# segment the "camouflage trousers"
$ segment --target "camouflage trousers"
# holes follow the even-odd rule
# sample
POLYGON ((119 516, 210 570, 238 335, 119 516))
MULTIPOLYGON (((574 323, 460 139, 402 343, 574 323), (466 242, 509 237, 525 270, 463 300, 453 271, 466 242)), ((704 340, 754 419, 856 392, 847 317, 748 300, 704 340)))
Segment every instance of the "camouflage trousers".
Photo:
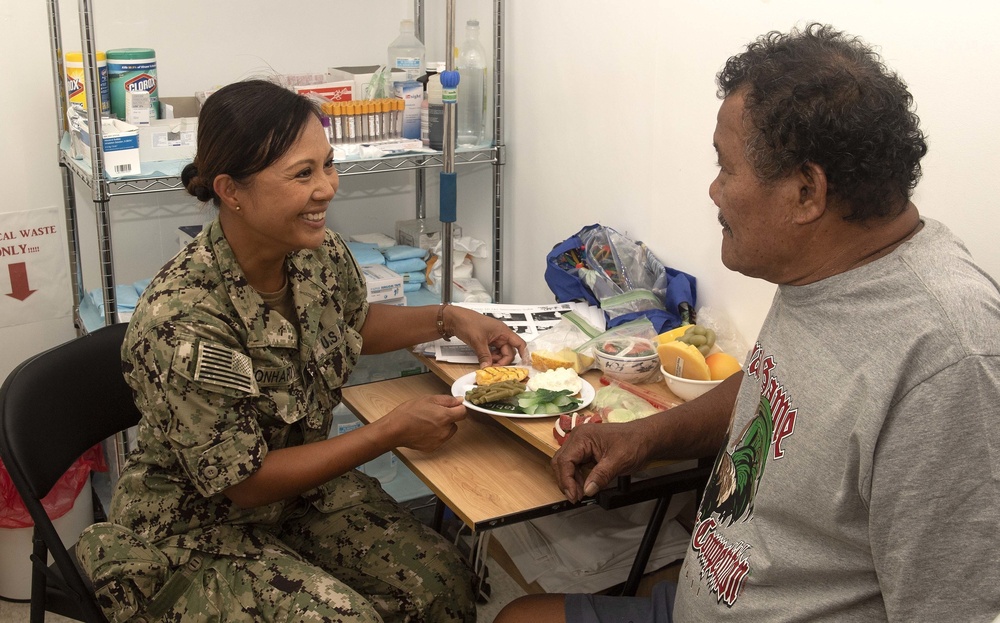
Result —
MULTIPOLYGON (((252 557, 221 556, 194 551, 183 566, 169 571, 164 563, 158 578, 136 579, 136 564, 104 565, 94 583, 105 588, 101 604, 111 621, 211 621, 258 622, 263 621, 314 622, 475 622, 476 614, 471 572, 452 545, 386 496, 331 513, 322 513, 304 504, 289 513, 279 525, 265 527, 263 555, 252 557), (103 583, 101 575, 118 575, 126 572, 143 590, 138 599, 117 595, 110 602, 107 597, 118 585, 103 583)), ((123 539, 124 528, 108 524, 118 530, 104 536, 93 530, 81 542, 81 558, 107 561, 107 555, 95 549, 112 539, 120 552, 123 539)), ((166 557, 153 548, 148 558, 166 557)))

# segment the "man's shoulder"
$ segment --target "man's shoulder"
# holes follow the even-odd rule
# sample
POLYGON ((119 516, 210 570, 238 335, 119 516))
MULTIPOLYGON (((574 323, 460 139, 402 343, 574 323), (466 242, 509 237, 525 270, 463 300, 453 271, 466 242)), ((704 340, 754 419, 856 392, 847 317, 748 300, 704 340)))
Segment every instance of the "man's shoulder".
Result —
POLYGON ((976 263, 960 239, 941 223, 927 218, 925 236, 916 240, 902 255, 902 261, 918 282, 915 286, 925 290, 928 303, 923 313, 937 312, 936 318, 942 329, 963 342, 973 352, 980 348, 992 349, 994 355, 1000 352, 1000 312, 1000 285, 976 263))

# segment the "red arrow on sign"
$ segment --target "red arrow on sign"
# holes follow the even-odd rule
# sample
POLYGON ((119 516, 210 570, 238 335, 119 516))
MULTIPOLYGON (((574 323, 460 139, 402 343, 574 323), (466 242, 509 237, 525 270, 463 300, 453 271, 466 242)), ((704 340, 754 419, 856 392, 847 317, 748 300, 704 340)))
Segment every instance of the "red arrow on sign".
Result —
POLYGON ((22 262, 20 263, 13 263, 9 265, 9 273, 11 284, 11 293, 6 295, 22 301, 36 291, 29 288, 26 268, 26 264, 22 262))

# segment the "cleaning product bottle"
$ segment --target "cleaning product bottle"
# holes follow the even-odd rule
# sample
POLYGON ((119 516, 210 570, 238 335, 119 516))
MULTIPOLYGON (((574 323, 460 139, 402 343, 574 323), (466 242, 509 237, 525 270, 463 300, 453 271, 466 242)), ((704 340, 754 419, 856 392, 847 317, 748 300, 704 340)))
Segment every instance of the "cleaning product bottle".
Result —
POLYGON ((444 126, 445 113, 442 92, 441 75, 437 71, 428 77, 427 97, 428 123, 428 147, 435 150, 443 150, 444 126))
POLYGON ((467 22, 465 40, 459 48, 459 54, 456 68, 460 77, 458 88, 457 115, 457 145, 462 146, 477 146, 485 143, 485 127, 487 59, 485 51, 479 40, 479 20, 472 19, 467 22))
MULTIPOLYGON (((416 81, 424 72, 425 46, 414 34, 414 20, 405 19, 400 22, 400 35, 388 46, 388 63, 390 70, 402 70, 405 74, 405 81, 416 81)), ((401 81, 395 77, 393 81, 401 81)))
POLYGON ((427 91, 428 81, 431 75, 437 73, 437 63, 428 63, 426 72, 417 80, 421 83, 423 91, 423 96, 421 108, 421 139, 423 146, 429 147, 429 104, 427 91))

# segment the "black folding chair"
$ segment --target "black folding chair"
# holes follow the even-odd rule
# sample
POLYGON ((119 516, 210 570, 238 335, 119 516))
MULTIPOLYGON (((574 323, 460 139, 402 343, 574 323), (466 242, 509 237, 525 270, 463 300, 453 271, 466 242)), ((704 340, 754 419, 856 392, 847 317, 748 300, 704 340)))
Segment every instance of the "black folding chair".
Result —
POLYGON ((0 456, 34 523, 30 611, 30 623, 43 623, 45 610, 80 620, 107 623, 96 601, 91 584, 77 565, 75 558, 66 548, 43 507, 41 500, 81 455, 96 444, 136 424, 140 418, 131 390, 123 378, 120 353, 127 324, 115 324, 77 338, 30 358, 12 371, 0 389, 0 456), (54 560, 52 566, 46 565, 50 553, 54 560))

